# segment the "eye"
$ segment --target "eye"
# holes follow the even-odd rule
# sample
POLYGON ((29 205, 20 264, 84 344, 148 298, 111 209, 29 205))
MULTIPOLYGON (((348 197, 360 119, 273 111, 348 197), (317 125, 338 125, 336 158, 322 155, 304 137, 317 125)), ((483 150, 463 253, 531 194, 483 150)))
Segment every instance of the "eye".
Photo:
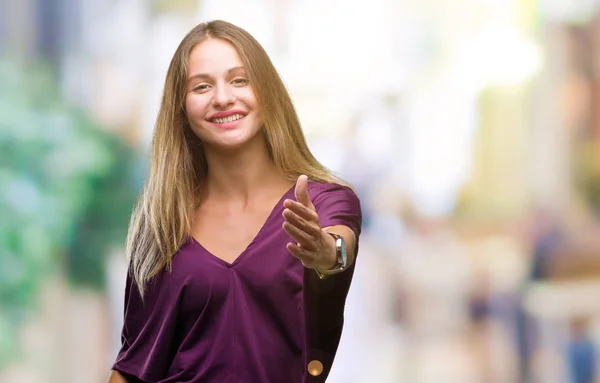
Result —
POLYGON ((236 78, 232 80, 232 84, 236 85, 240 85, 242 86, 248 84, 248 80, 244 78, 236 78))
POLYGON ((193 88, 193 91, 198 92, 203 92, 207 91, 210 87, 210 85, 208 84, 199 84, 193 88))

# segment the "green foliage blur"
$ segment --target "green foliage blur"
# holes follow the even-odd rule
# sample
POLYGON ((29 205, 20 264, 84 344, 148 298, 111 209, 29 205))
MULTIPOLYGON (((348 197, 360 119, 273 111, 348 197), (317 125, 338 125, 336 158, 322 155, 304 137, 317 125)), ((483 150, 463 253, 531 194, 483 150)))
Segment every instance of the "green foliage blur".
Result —
POLYGON ((139 188, 136 176, 139 154, 117 137, 100 128, 83 111, 68 104, 61 97, 59 87, 52 70, 39 64, 30 65, 20 61, 0 61, 0 215, 0 368, 18 355, 18 329, 35 308, 36 300, 45 278, 54 275, 64 275, 72 286, 100 290, 104 289, 106 258, 112 249, 123 245, 130 213, 139 188))

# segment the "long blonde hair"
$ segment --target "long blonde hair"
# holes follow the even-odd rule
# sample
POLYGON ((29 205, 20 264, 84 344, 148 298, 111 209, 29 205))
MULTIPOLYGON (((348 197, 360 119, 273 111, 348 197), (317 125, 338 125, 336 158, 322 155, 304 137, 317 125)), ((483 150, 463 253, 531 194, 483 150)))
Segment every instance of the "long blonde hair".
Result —
POLYGON ((224 21, 216 20, 198 25, 187 34, 178 47, 171 61, 166 77, 162 99, 155 126, 151 147, 151 165, 148 179, 141 193, 132 215, 127 237, 126 252, 137 285, 142 296, 147 282, 166 266, 170 266, 172 258, 189 237, 195 210, 198 206, 198 195, 208 171, 205 155, 200 141, 190 129, 185 110, 186 85, 188 74, 188 62, 190 53, 195 46, 208 38, 217 38, 229 42, 236 48, 247 71, 249 80, 261 109, 265 138, 269 154, 277 168, 292 180, 305 173, 310 180, 346 184, 317 161, 308 148, 297 114, 287 90, 263 47, 246 30, 224 21))

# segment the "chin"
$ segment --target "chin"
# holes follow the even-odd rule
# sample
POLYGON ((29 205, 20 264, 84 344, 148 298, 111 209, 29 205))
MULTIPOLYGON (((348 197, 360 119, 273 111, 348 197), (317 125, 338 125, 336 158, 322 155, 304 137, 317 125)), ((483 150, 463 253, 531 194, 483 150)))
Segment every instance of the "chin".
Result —
POLYGON ((249 137, 235 137, 227 138, 223 139, 223 138, 212 141, 209 145, 216 149, 225 150, 237 150, 252 146, 255 141, 255 137, 249 137))
POLYGON ((194 132, 204 144, 217 150, 235 150, 250 146, 253 146, 258 143, 264 143, 264 137, 262 128, 254 128, 249 129, 245 127, 241 129, 223 130, 217 130, 212 126, 202 126, 201 130, 194 132))

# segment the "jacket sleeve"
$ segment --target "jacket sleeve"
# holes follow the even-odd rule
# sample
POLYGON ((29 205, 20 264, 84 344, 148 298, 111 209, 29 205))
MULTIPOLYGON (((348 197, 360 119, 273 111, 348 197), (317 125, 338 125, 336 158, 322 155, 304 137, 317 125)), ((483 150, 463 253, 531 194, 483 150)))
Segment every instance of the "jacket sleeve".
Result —
MULTIPOLYGON (((340 340, 343 328, 345 303, 358 257, 356 257, 354 263, 348 269, 341 273, 328 276, 322 281, 312 269, 304 269, 304 288, 305 340, 306 344, 305 363, 306 368, 313 361, 318 361, 324 368, 318 376, 313 376, 305 369, 305 382, 324 382, 329 374, 340 340)), ((359 199, 351 189, 343 186, 331 184, 315 184, 312 189, 311 198, 319 216, 319 220, 322 227, 341 225, 347 226, 356 234, 356 255, 358 256, 358 245, 362 222, 362 213, 359 199)))

